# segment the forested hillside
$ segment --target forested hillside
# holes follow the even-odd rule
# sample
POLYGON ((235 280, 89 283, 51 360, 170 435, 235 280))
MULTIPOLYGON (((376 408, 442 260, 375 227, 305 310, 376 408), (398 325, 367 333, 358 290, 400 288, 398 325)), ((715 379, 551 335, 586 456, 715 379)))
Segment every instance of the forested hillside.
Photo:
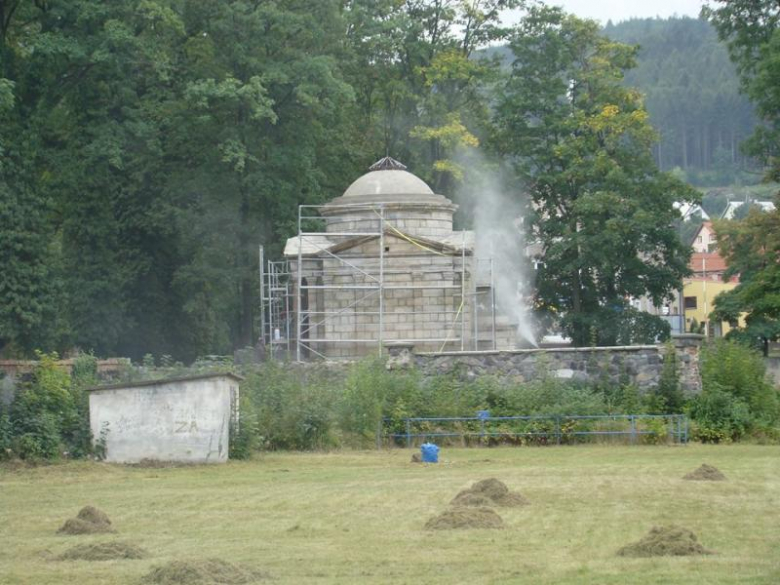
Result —
POLYGON ((730 61, 726 46, 718 40, 715 29, 707 21, 689 18, 635 19, 614 25, 609 22, 603 31, 609 37, 622 42, 639 45, 638 66, 626 74, 625 83, 643 92, 651 122, 662 138, 655 148, 656 160, 663 171, 678 167, 686 170, 689 181, 703 185, 728 185, 737 178, 737 171, 751 165, 740 151, 740 144, 751 134, 756 123, 752 104, 739 91, 739 82, 734 64, 730 61))

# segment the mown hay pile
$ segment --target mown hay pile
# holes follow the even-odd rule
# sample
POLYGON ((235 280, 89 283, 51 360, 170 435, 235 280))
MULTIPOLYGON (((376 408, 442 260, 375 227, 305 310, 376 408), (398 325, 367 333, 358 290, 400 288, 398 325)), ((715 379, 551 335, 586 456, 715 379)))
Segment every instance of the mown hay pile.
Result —
POLYGON ((726 477, 722 472, 715 467, 707 464, 702 464, 698 469, 685 475, 683 479, 688 480, 711 481, 725 481, 726 477))
POLYGON ((636 543, 630 544, 620 549, 617 554, 620 556, 635 557, 674 556, 705 555, 713 553, 700 544, 695 534, 686 528, 672 525, 661 527, 654 527, 650 530, 649 534, 636 543))
POLYGON ((471 488, 462 491, 453 499, 451 503, 456 506, 489 506, 493 505, 501 507, 513 507, 525 505, 529 503, 527 499, 517 492, 511 492, 503 482, 494 478, 490 478, 476 482, 471 488))
POLYGON ((464 490, 457 495, 452 501, 451 504, 455 506, 482 507, 489 507, 494 506, 493 500, 491 500, 488 496, 478 493, 474 493, 464 490))
POLYGON ((115 532, 107 515, 100 510, 92 506, 84 506, 75 518, 68 519, 58 531, 58 533, 75 535, 82 534, 108 533, 115 532))
POLYGON ((110 542, 106 543, 101 543, 84 545, 80 545, 70 549, 58 557, 61 560, 83 560, 94 561, 117 560, 127 559, 129 560, 142 559, 149 556, 148 552, 142 548, 132 544, 121 542, 110 542))
POLYGON ((161 566, 153 568, 144 578, 145 582, 160 585, 240 585, 254 582, 269 576, 255 571, 217 559, 206 559, 204 560, 182 561, 173 561, 161 566))
POLYGON ((504 527, 503 519, 491 508, 483 507, 454 507, 432 518, 426 523, 425 528, 429 530, 470 529, 499 529, 504 527))

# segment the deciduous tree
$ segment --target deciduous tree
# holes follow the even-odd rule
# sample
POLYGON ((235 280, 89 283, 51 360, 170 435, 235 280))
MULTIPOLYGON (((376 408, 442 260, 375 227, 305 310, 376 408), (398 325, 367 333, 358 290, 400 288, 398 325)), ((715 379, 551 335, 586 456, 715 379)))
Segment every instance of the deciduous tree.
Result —
MULTIPOLYGON (((768 213, 752 208, 747 217, 741 220, 721 221, 715 224, 719 250, 728 265, 723 279, 739 276, 740 282, 733 290, 722 293, 715 298, 714 319, 730 322, 734 327, 728 336, 758 347, 767 355, 769 342, 780 339, 780 211, 776 210, 768 213), (737 321, 743 315, 745 319, 745 327, 739 327, 737 321)), ((780 205, 780 197, 775 201, 780 205)))
POLYGON ((622 85, 623 72, 634 65, 636 49, 601 37, 597 23, 567 15, 559 9, 533 5, 518 26, 510 44, 515 58, 511 72, 500 94, 495 115, 495 147, 513 160, 519 178, 526 183, 531 203, 532 234, 542 248, 537 276, 537 307, 560 315, 562 324, 577 345, 628 343, 668 336, 668 326, 659 319, 633 310, 627 301, 632 297, 649 296, 658 306, 677 289, 686 270, 689 252, 676 235, 672 222, 679 216, 672 202, 696 200, 696 193, 669 175, 657 172, 650 150, 656 136, 649 124, 639 93, 622 85))

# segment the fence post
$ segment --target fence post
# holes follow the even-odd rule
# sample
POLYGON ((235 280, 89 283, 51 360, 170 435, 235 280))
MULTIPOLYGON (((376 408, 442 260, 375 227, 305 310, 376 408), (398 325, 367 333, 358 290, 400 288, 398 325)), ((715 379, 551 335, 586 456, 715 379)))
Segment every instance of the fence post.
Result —
POLYGON ((407 417, 406 421, 406 442, 407 448, 412 446, 411 445, 411 434, 410 421, 407 417))
POLYGON ((635 415, 630 415, 630 430, 631 444, 635 444, 636 442, 636 431, 637 433, 635 415))
POLYGON ((560 415, 556 415, 555 418, 556 440, 556 444, 559 445, 561 444, 561 428, 560 415))

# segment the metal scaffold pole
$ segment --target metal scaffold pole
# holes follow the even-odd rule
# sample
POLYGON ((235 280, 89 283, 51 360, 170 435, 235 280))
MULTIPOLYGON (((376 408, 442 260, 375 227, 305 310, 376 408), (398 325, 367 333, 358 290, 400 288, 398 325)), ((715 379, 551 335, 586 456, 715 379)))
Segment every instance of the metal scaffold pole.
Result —
POLYGON ((384 322, 384 262, 385 240, 384 236, 385 230, 385 210, 382 204, 379 211, 380 216, 379 229, 379 236, 380 240, 379 251, 379 310, 378 353, 381 357, 383 346, 384 322))
POLYGON ((301 310, 301 297, 302 275, 302 245, 303 241, 301 215, 301 209, 299 206, 298 221, 298 257, 296 269, 297 275, 296 298, 295 306, 296 318, 296 361, 301 362, 301 340, 302 322, 303 316, 301 310))
POLYGON ((261 244, 259 247, 259 282, 260 288, 259 292, 260 300, 260 336, 263 341, 265 338, 265 304, 266 302, 264 280, 264 248, 261 244))
POLYGON ((461 259, 461 306, 462 308, 460 317, 461 319, 461 351, 465 351, 466 322, 465 318, 466 312, 465 308, 466 294, 466 265, 465 261, 466 253, 466 232, 462 230, 461 259))
POLYGON ((494 276, 494 262, 492 256, 490 259, 490 285, 491 307, 491 326, 492 348, 494 351, 497 345, 496 342, 496 298, 494 276))

